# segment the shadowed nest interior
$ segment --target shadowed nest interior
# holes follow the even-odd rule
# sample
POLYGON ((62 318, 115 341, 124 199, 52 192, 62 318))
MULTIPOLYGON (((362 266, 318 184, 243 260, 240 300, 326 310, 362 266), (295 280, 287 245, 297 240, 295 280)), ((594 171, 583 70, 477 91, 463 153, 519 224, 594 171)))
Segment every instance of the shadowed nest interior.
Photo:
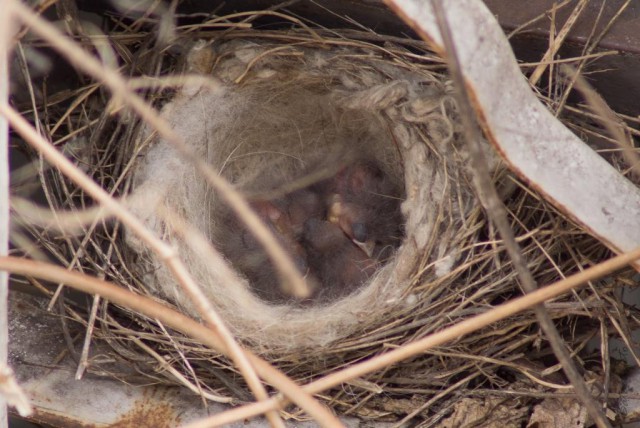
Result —
MULTIPOLYGON (((280 289, 275 274, 257 296, 244 278, 222 278, 220 262, 204 257, 206 253, 179 234, 170 214, 158 219, 158 212, 180 213, 185 221, 204 233, 232 261, 233 242, 247 240, 234 224, 233 215, 186 161, 164 140, 152 143, 136 172, 130 205, 151 229, 173 241, 197 280, 236 335, 265 353, 317 353, 318 346, 324 348, 360 330, 376 327, 380 319, 399 309, 410 308, 423 298, 412 291, 417 271, 432 278, 446 274, 464 252, 459 239, 472 237, 479 230, 464 221, 472 207, 471 192, 463 176, 456 144, 459 136, 451 116, 456 114, 444 84, 432 73, 406 67, 372 63, 367 50, 337 47, 325 51, 310 47, 298 47, 248 39, 236 39, 230 42, 219 41, 212 46, 199 44, 190 52, 190 68, 211 64, 219 82, 217 88, 187 85, 164 107, 163 114, 198 156, 206 156, 210 165, 243 191, 261 195, 319 174, 334 175, 342 160, 352 157, 374 160, 391 183, 406 183, 408 191, 401 208, 406 217, 405 238, 395 256, 385 262, 371 279, 354 291, 333 299, 300 307, 297 303, 275 302, 262 296, 280 289)), ((190 306, 171 274, 159 260, 142 270, 153 272, 144 281, 181 306, 190 306)), ((336 295, 339 285, 326 281, 316 286, 336 295)), ((146 254, 144 249, 133 236, 128 241, 137 253, 146 254)), ((382 217, 382 202, 374 214, 382 217)), ((268 261, 261 266, 262 274, 270 266, 268 261)), ((238 243, 239 251, 246 254, 247 248, 238 243)))
MULTIPOLYGON (((288 23, 282 29, 253 30, 229 18, 224 30, 211 31, 206 23, 175 27, 175 38, 162 49, 146 34, 115 28, 109 31, 124 75, 137 76, 133 81, 198 155, 247 195, 284 191, 285 184, 302 182, 315 174, 323 177, 335 175, 343 158, 373 158, 384 174, 402 190, 403 240, 395 252, 373 276, 351 293, 308 307, 261 300, 228 259, 216 258, 231 238, 227 229, 233 215, 219 197, 169 143, 110 100, 108 94, 93 84, 47 97, 55 100, 38 106, 52 140, 114 196, 123 196, 148 227, 172 244, 238 339, 302 383, 441 329, 521 294, 511 263, 478 204, 468 177, 460 127, 443 63, 420 42, 351 30, 330 30, 288 23), (213 256, 184 236, 183 223, 193 227, 213 244, 213 256), (205 83, 194 76, 209 76, 205 83)), ((412 414, 435 424, 464 396, 496 407, 516 395, 520 419, 531 405, 556 391, 548 385, 565 383, 555 357, 540 332, 533 313, 527 312, 344 386, 322 397, 339 411, 374 419, 396 419, 412 414)), ((244 383, 227 359, 126 309, 105 305, 99 307, 94 340, 107 342, 121 359, 133 364, 143 375, 169 383, 186 383, 242 400, 250 399, 244 383), (179 380, 157 360, 158 354, 185 377, 179 380), (144 348, 128 339, 142 334, 144 348)), ((80 235, 60 237, 33 227, 30 232, 61 264, 85 269, 144 294, 151 295, 194 315, 193 308, 160 260, 118 224, 99 222, 80 235)), ((548 284, 602 260, 609 252, 495 163, 493 169, 529 268, 539 284, 548 284)), ((581 368, 593 379, 611 375, 611 362, 586 345, 606 329, 628 337, 634 322, 615 289, 629 282, 630 272, 625 272, 546 304, 569 349, 581 355, 581 368)), ((92 203, 56 171, 43 167, 40 177, 53 210, 75 210, 92 203)), ((595 131, 577 108, 566 118, 575 130, 595 131)), ((250 19, 260 21, 259 11, 250 19)))

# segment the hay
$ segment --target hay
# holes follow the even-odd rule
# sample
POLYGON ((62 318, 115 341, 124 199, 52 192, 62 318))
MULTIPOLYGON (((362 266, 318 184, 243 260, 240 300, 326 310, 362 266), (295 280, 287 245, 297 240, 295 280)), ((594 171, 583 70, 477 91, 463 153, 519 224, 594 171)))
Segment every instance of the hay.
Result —
MULTIPOLYGON (((215 75, 212 85, 186 80, 176 92, 164 90, 148 94, 164 103, 163 114, 202 157, 245 192, 277 191, 285 181, 332 169, 319 161, 353 153, 345 146, 354 145, 381 164, 389 176, 403 184, 407 196, 401 208, 405 219, 403 244, 374 278, 354 293, 312 308, 265 303, 252 294, 243 276, 229 269, 231 264, 207 256, 178 230, 184 221, 215 242, 225 235, 219 221, 229 213, 187 162, 181 159, 167 142, 158 139, 124 111, 114 118, 112 108, 118 108, 89 86, 67 96, 80 100, 85 112, 71 107, 72 120, 61 120, 52 140, 67 144, 68 152, 105 188, 117 196, 128 195, 130 205, 148 226, 174 244, 215 306, 220 310, 236 337, 300 382, 311 380, 436 331, 520 294, 511 264, 476 203, 464 170, 465 154, 460 148, 456 112, 440 60, 431 56, 421 43, 362 32, 297 28, 285 30, 246 30, 231 23, 230 30, 206 33, 210 43, 198 43, 202 36, 180 28, 175 46, 188 45, 186 71, 215 75), (277 157, 249 156, 256 151, 278 152, 277 157), (268 183, 260 179, 275 164, 280 175, 269 174, 268 183), (68 140, 78 132, 88 137, 84 139, 68 140)), ((435 423, 451 411, 459 397, 504 396, 505 390, 519 396, 522 408, 531 405, 553 388, 559 368, 539 331, 533 313, 524 313, 413 359, 348 384, 322 397, 338 411, 369 418, 394 420, 410 415, 435 423)), ((95 340, 107 340, 118 355, 155 380, 183 383, 156 363, 159 354, 197 389, 215 393, 220 388, 240 401, 251 399, 227 359, 124 308, 104 307, 99 312, 95 340), (145 349, 129 338, 143 336, 145 349)), ((609 252, 496 165, 496 182, 500 184, 529 267, 539 284, 549 283, 601 261, 609 252)), ((58 238, 34 229, 33 233, 64 265, 83 269, 192 312, 191 307, 160 260, 117 225, 96 224, 82 236, 65 236, 62 246, 58 238)), ((568 346, 578 353, 611 319, 625 337, 630 327, 614 289, 629 279, 629 271, 546 305, 568 346)), ((127 67, 154 75, 185 72, 171 57, 158 55, 142 35, 113 33, 116 52, 136 51, 136 60, 127 67)), ((54 171, 42 170, 43 183, 53 210, 76 209, 85 204, 85 197, 54 171)), ((597 354, 598 364, 582 364, 583 370, 600 374, 610 363, 597 354)), ((54 105, 44 106, 52 123, 64 113, 54 105)))
MULTIPOLYGON (((282 43, 238 39, 208 47, 198 45, 190 55, 196 66, 204 62, 200 57, 213 55, 213 74, 222 82, 217 88, 186 86, 164 109, 162 114, 198 155, 207 157, 211 167, 247 193, 260 194, 279 189, 283 184, 303 180, 310 172, 325 172, 350 155, 376 160, 390 180, 398 184, 407 181, 408 196, 401 207, 407 218, 404 242, 393 259, 380 269, 372 280, 352 293, 330 303, 301 307, 295 303, 275 305, 260 299, 242 277, 232 281, 220 278, 220 263, 213 263, 174 230, 169 219, 158 218, 158 212, 180 213, 185 221, 209 237, 218 249, 242 238, 239 227, 234 228, 224 205, 200 178, 188 161, 183 161, 169 143, 162 140, 154 144, 135 173, 137 183, 132 190, 131 205, 135 213, 145 220, 148 227, 172 241, 211 301, 241 340, 270 353, 312 352, 315 347, 323 347, 363 329, 377 328, 389 313, 412 307, 420 298, 412 293, 410 286, 415 279, 420 254, 423 263, 436 263, 442 276, 448 273, 444 264, 453 265, 462 253, 458 236, 472 237, 463 221, 472 205, 471 190, 462 176, 459 157, 453 149, 458 138, 452 119, 452 101, 440 79, 432 74, 392 66, 380 56, 378 65, 369 49, 346 47, 327 51, 311 46, 286 46, 286 55, 282 55, 282 43)), ((168 269, 157 259, 143 270, 154 272, 144 281, 183 308, 191 306, 168 269)), ((419 276, 422 281, 436 277, 434 266, 419 276)), ((129 241, 137 252, 146 253, 142 245, 132 237, 129 241)), ((268 287, 278 289, 276 276, 268 287)), ((326 289, 335 284, 319 285, 326 289)))

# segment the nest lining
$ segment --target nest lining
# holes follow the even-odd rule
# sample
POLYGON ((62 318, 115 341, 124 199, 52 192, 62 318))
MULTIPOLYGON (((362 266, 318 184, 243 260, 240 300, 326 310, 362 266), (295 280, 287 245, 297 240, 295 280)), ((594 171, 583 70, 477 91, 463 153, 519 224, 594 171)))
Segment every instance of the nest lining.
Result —
MULTIPOLYGON (((368 118, 369 133, 392 135, 400 150, 381 150, 390 161, 380 162, 393 172, 401 152, 400 178, 405 182, 407 200, 402 207, 406 217, 405 240, 394 259, 362 291, 348 298, 351 303, 365 302, 367 298, 379 303, 374 316, 358 318, 345 311, 351 331, 331 320, 340 331, 330 330, 292 345, 278 333, 271 336, 268 346, 250 318, 234 333, 300 382, 320 376, 384 350, 387 346, 399 346, 437 330, 518 294, 512 267, 473 200, 461 166, 465 155, 458 150, 455 110, 449 98, 446 78, 431 71, 440 64, 430 61, 392 43, 383 48, 368 41, 372 35, 349 32, 351 52, 341 50, 345 39, 323 32, 321 41, 305 32, 250 31, 236 30, 214 38, 213 50, 231 49, 225 61, 215 63, 222 83, 216 88, 186 88, 174 98, 174 105, 197 95, 215 99, 234 85, 230 82, 248 70, 238 86, 243 90, 258 82, 268 89, 270 74, 295 65, 307 67, 311 87, 331 75, 341 90, 329 98, 340 109, 368 118), (331 57, 325 46, 334 46, 341 67, 302 61, 311 55, 331 57), (287 44, 291 56, 267 55, 267 61, 248 64, 257 53, 287 44), (366 293, 381 289, 395 298, 383 301, 366 293), (250 54, 235 56, 236 47, 248 44, 250 54), (386 98, 373 96, 399 89, 401 96, 386 98), (227 40, 241 39, 233 50, 227 40), (313 75, 314 68, 324 70, 321 76, 313 75), (395 282, 402 287, 384 288, 395 282), (305 46, 292 46, 303 39, 305 46)), ((327 402, 340 410, 370 418, 394 418, 419 408, 422 402, 406 405, 406 396, 434 397, 422 418, 437 421, 457 400, 441 400, 452 395, 476 397, 507 386, 523 395, 522 406, 532 402, 548 388, 523 372, 534 373, 543 380, 542 368, 554 363, 531 314, 523 314, 453 343, 334 391, 327 402)), ((507 202, 529 266, 539 283, 548 283, 601 259, 608 252, 519 183, 519 187, 507 202)), ((85 267, 150 295, 162 294, 188 311, 189 306, 171 285, 165 288, 153 279, 164 274, 151 255, 142 252, 146 268, 141 276, 136 267, 141 258, 123 247, 118 226, 114 229, 98 227, 83 240, 69 240, 73 251, 65 260, 58 241, 34 231, 67 264, 78 252, 85 267)), ((128 193, 131 177, 129 161, 149 144, 148 133, 105 114, 91 129, 93 142, 82 154, 82 161, 103 186, 119 194, 128 193)), ((178 335, 167 336, 164 328, 134 314, 126 313, 143 325, 144 337, 192 382, 212 391, 220 387, 240 400, 249 398, 226 360, 178 335)), ((613 285, 626 282, 626 273, 610 278, 609 286, 580 291, 549 306, 569 347, 580 350, 599 327, 592 314, 604 305, 618 305, 613 285)), ((117 311, 115 318, 103 308, 98 318, 104 330, 96 335, 109 341, 116 352, 155 379, 161 376, 176 380, 126 339, 128 334, 140 334, 140 328, 128 325, 117 311)), ((77 207, 82 197, 53 171, 47 171, 45 187, 59 198, 51 201, 55 209, 77 207)), ((176 177, 165 177, 167 182, 156 181, 144 198, 155 203, 185 196, 183 191, 164 193, 157 189, 174 189, 176 177)), ((134 204, 159 231, 171 231, 171 223, 134 200, 134 204)), ((272 316, 296 317, 296 309, 253 303, 262 310, 266 307, 272 316)), ((201 215, 178 212, 204 232, 214 224, 201 215)), ((194 185, 189 191, 204 198, 215 207, 215 195, 202 185, 194 185)), ((623 313, 614 309, 606 313, 620 325, 629 325, 623 313)), ((342 302, 314 309, 316 316, 338 309, 342 302)), ((203 71, 202 64, 212 64, 206 57, 190 61, 194 70, 203 71)), ((195 275, 209 275, 211 271, 196 258, 195 275)), ((134 187, 141 193, 146 176, 138 171, 134 187)), ((186 164, 185 179, 198 181, 186 164)), ((298 327, 275 325, 276 332, 298 327)), ((148 167, 153 151, 149 148, 145 162, 148 167)), ((128 244, 136 248, 138 244, 128 236, 128 244)), ((196 120, 195 128, 204 126, 196 120)))
MULTIPOLYGON (((160 140, 151 147, 136 174, 130 205, 150 228, 174 243, 206 293, 239 338, 269 352, 288 352, 328 345, 385 316, 397 306, 405 306, 416 300, 409 287, 417 270, 418 254, 432 260, 446 259, 438 267, 444 271, 460 256, 453 233, 464 228, 463 218, 472 205, 471 191, 459 171, 451 172, 449 166, 461 162, 456 152, 450 149, 458 138, 450 116, 456 113, 446 89, 440 78, 370 61, 359 49, 340 48, 329 51, 304 47, 286 46, 287 55, 269 55, 281 45, 250 40, 235 40, 210 46, 198 44, 191 53, 190 67, 199 72, 210 56, 214 75, 221 83, 217 88, 187 86, 164 108, 163 115, 199 156, 206 156, 212 167, 242 191, 256 194, 277 190, 284 184, 299 181, 311 172, 331 171, 340 160, 350 156, 375 160, 389 180, 399 184, 408 179, 407 196, 401 207, 407 218, 404 243, 392 259, 379 269, 373 278, 354 292, 326 303, 303 307, 294 304, 274 304, 258 297, 240 273, 232 284, 219 278, 219 263, 213 263, 173 232, 170 220, 157 218, 158 208, 184 216, 184 220, 206 234, 218 248, 240 237, 226 208, 206 186, 188 162, 182 160, 168 142, 160 140), (435 258, 424 252, 429 244, 438 250, 435 258), (438 239, 432 238, 437 220, 438 239), (429 139, 430 149, 420 140, 429 139)), ((155 261, 145 282, 187 310, 191 306, 162 263, 155 261)), ((137 253, 145 251, 133 236, 128 240, 137 253)))

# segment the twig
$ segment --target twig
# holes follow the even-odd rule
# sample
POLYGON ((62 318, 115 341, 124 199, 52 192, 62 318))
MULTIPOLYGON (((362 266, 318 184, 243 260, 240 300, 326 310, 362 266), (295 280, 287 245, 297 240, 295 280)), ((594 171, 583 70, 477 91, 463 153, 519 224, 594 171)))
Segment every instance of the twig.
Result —
MULTIPOLYGON (((629 5, 632 0, 628 0, 623 3, 615 14, 600 33, 583 51, 583 55, 590 55, 595 49, 614 23, 629 5)), ((576 81, 572 79, 565 89, 560 101, 558 102, 555 113, 556 117, 558 117, 566 104, 568 97, 576 81)), ((576 76, 580 75, 586 63, 586 60, 582 60, 579 64, 576 71, 576 76)), ((603 9, 606 3, 602 2, 602 7, 603 9)), ((593 31, 589 38, 593 35, 593 31)), ((595 25, 593 29, 595 32, 595 25)))
POLYGON ((178 380, 178 382, 194 393, 199 395, 209 400, 220 403, 232 403, 234 398, 214 394, 204 391, 198 384, 197 386, 192 383, 183 375, 170 364, 160 355, 150 347, 133 335, 130 340, 154 358, 162 369, 167 371, 178 380))
POLYGON ((575 82, 575 88, 582 94, 590 108, 596 114, 595 118, 608 132, 618 146, 622 149, 622 153, 632 172, 635 178, 640 177, 640 155, 634 150, 633 141, 626 124, 609 106, 599 93, 591 87, 583 76, 579 75, 569 65, 563 65, 560 69, 563 74, 575 82))
POLYGON ((111 215, 99 206, 95 207, 91 207, 80 211, 74 210, 61 211, 48 209, 41 206, 27 199, 14 196, 10 201, 11 208, 16 214, 16 221, 44 229, 52 233, 58 233, 62 235, 76 235, 81 233, 87 225, 91 225, 98 222, 107 220, 111 215), (52 218, 55 212, 56 218, 52 218))
MULTIPOLYGON (((10 217, 9 198, 9 141, 8 124, 6 118, 0 117, 0 256, 8 256, 9 244, 9 221, 10 217)), ((10 43, 12 34, 10 15, 3 11, 0 15, 0 105, 8 107, 9 87, 9 76, 8 71, 10 43)), ((0 272, 0 366, 9 370, 8 365, 8 272, 0 272)), ((0 395, 0 428, 8 427, 7 406, 7 400, 0 395)), ((7 376, 6 382, 0 382, 4 384, 10 380, 7 376)))
MULTIPOLYGON (((582 12, 588 3, 588 0, 580 0, 565 23, 557 36, 553 38, 553 42, 549 48, 545 53, 539 64, 533 72, 529 79, 530 85, 535 86, 543 74, 547 67, 547 65, 553 58, 562 45, 566 37, 582 12)), ((554 3, 554 11, 557 9, 554 3)), ((549 33, 553 37, 553 31, 549 33)))
POLYGON ((527 68, 536 67, 542 64, 548 65, 557 64, 574 63, 574 62, 592 59, 599 59, 605 56, 620 55, 620 51, 616 50, 608 50, 605 51, 567 58, 557 58, 548 60, 544 62, 540 61, 528 62, 522 62, 518 64, 521 68, 527 68))
MULTIPOLYGON (((124 78, 115 70, 98 61, 78 47, 48 22, 32 13, 28 8, 17 1, 11 2, 15 14, 36 33, 49 42, 75 66, 104 83, 113 93, 115 98, 131 107, 142 119, 158 131, 158 134, 171 143, 182 157, 192 163, 196 169, 229 205, 265 249, 290 290, 295 297, 308 297, 310 290, 294 263, 264 223, 250 207, 246 200, 223 178, 216 173, 195 153, 185 144, 183 139, 173 131, 169 124, 160 117, 158 113, 130 88, 124 78)), ((157 253, 162 258, 163 254, 157 253)))
MULTIPOLYGON (((21 389, 16 381, 14 374, 10 367, 9 367, 4 364, 0 364, 0 396, 9 404, 15 407, 19 414, 24 417, 31 415, 33 410, 28 398, 22 389, 21 389)), ((6 412, 5 414, 5 423, 6 421, 6 412)), ((6 411, 6 406, 2 406, 5 407, 5 413, 6 411)))
MULTIPOLYGON (((528 309, 535 305, 557 297, 584 283, 597 279, 627 265, 640 258, 640 248, 631 252, 622 254, 567 278, 518 298, 411 343, 324 377, 301 388, 293 384, 297 391, 292 392, 315 394, 422 353, 429 349, 460 338, 498 321, 528 309)), ((45 263, 10 257, 0 257, 0 270, 62 283, 88 293, 101 295, 106 299, 152 318, 156 318, 170 327, 185 334, 219 351, 226 352, 224 345, 212 330, 165 306, 148 298, 137 295, 115 285, 81 273, 68 271, 62 268, 45 263)), ((209 426, 217 426, 261 414, 268 410, 277 408, 284 403, 276 397, 219 414, 214 417, 216 424, 190 424, 189 428, 209 426)), ((247 351, 248 357, 262 376, 276 387, 281 388, 280 384, 285 377, 263 360, 247 351)), ((330 418, 336 418, 329 411, 330 418)))
MULTIPOLYGON (((43 279, 64 284, 90 294, 100 294, 103 298, 153 319, 157 319, 171 328, 195 339, 215 350, 227 355, 230 351, 220 337, 219 332, 210 327, 205 326, 186 316, 150 298, 141 296, 106 281, 84 274, 59 267, 51 264, 12 257, 0 257, 0 271, 8 271, 16 274, 43 279)), ((245 349, 245 354, 258 373, 269 383, 280 390, 285 396, 303 409, 323 427, 343 427, 342 423, 325 407, 315 400, 299 386, 264 360, 245 349)), ((267 411, 273 410, 279 407, 278 399, 270 398, 255 404, 267 403, 267 411)))
MULTIPOLYGON (((102 80, 112 89, 116 96, 130 105, 146 120, 154 125, 162 136, 175 143, 181 154, 190 160, 236 211, 240 218, 244 219, 255 230, 258 240, 266 246, 270 244, 281 252, 277 265, 287 278, 292 279, 289 283, 301 298, 310 293, 293 263, 266 227, 249 207, 247 203, 227 182, 217 175, 201 160, 187 149, 180 137, 173 132, 167 123, 161 120, 157 113, 140 98, 129 90, 124 79, 111 69, 107 72, 104 65, 77 47, 50 24, 34 14, 25 6, 15 0, 8 4, 12 13, 64 53, 75 65, 102 80)), ((107 193, 37 135, 20 116, 11 111, 14 117, 12 123, 23 121, 21 128, 31 134, 31 143, 38 139, 40 151, 48 153, 49 160, 58 166, 64 165, 63 171, 124 223, 155 251, 175 276, 205 320, 216 328, 229 350, 230 356, 245 378, 250 389, 260 401, 269 397, 250 363, 228 329, 206 299, 201 298, 203 294, 171 247, 156 237, 137 219, 121 205, 111 199, 107 193)), ((284 427, 283 423, 276 412, 270 412, 266 415, 273 426, 284 427)), ((267 248, 268 253, 274 255, 274 251, 267 248)), ((290 397, 297 402, 299 397, 290 397)))
POLYGON ((412 411, 401 420, 394 424, 391 428, 400 428, 406 426, 408 422, 412 419, 417 415, 423 412, 435 403, 439 399, 457 389, 461 386, 467 384, 475 378, 479 376, 482 373, 479 371, 475 371, 470 374, 464 378, 460 380, 454 384, 443 390, 412 411))
POLYGON ((303 22, 295 17, 272 10, 258 10, 256 11, 245 11, 226 15, 222 17, 214 18, 199 25, 198 27, 211 25, 222 21, 226 21, 230 19, 245 17, 249 17, 252 21, 257 16, 275 16, 292 22, 298 25, 306 31, 314 39, 319 42, 323 42, 323 38, 315 31, 303 22))
POLYGON ((88 358, 92 335, 94 329, 98 306, 100 303, 100 295, 94 295, 88 320, 82 349, 75 376, 75 380, 80 380, 88 366, 88 358))
MULTIPOLYGON (((428 350, 452 341, 456 341, 469 334, 486 327, 498 321, 529 309, 535 305, 555 298, 583 284, 609 274, 630 264, 634 261, 640 259, 640 248, 630 252, 622 254, 569 277, 510 301, 478 315, 471 317, 430 335, 390 351, 321 378, 302 387, 306 392, 315 394, 334 387, 348 381, 390 366, 401 361, 423 353, 428 350)), ((248 405, 218 414, 210 418, 208 423, 192 423, 182 428, 199 428, 219 426, 263 413, 266 409, 273 408, 281 404, 276 398, 270 400, 248 405)), ((6 264, 0 258, 0 269, 5 268, 6 264)))
MULTIPOLYGON (((511 39, 515 35, 526 28, 547 17, 547 11, 546 11, 526 22, 520 25, 514 29, 506 35, 507 39, 511 39)), ((574 1, 575 0, 565 0, 559 4, 555 3, 554 4, 555 9, 558 10, 561 8, 574 1)))
MULTIPOLYGON (((189 291, 191 297, 202 293, 182 262, 177 256, 174 249, 164 242, 156 237, 145 227, 143 223, 127 210, 122 204, 110 197, 108 193, 94 182, 40 136, 35 131, 17 112, 8 106, 2 105, 0 109, 0 114, 9 119, 13 127, 25 140, 31 144, 62 172, 98 201, 105 209, 111 213, 127 226, 156 251, 156 252, 167 265, 184 288, 189 291)), ((229 353, 243 375, 252 391, 258 399, 263 400, 268 397, 253 368, 225 325, 217 313, 210 307, 210 311, 205 308, 207 300, 195 298, 194 304, 211 327, 215 328, 229 353)), ((290 397, 298 404, 300 397, 290 397)))
MULTIPOLYGON (((456 49, 445 15, 444 8, 440 0, 433 0, 432 4, 447 56, 450 73, 456 89, 455 94, 463 126, 465 137, 470 154, 474 183, 482 203, 486 210, 489 217, 497 228, 518 275, 522 287, 527 294, 533 292, 538 288, 529 270, 509 223, 506 210, 493 184, 481 144, 482 136, 476 121, 474 111, 466 89, 464 78, 461 71, 456 49)), ((564 343, 548 314, 543 304, 534 306, 536 317, 564 371, 589 414, 600 428, 611 427, 601 408, 593 398, 584 380, 573 363, 564 343)))

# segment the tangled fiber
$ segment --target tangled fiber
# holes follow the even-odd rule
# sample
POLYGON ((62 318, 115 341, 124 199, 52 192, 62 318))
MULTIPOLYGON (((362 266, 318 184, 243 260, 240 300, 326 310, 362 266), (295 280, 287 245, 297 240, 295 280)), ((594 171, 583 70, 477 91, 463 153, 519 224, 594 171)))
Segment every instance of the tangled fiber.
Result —
MULTIPOLYGON (((163 110, 163 114, 198 156, 205 156, 212 167, 240 189, 258 194, 279 189, 283 184, 302 180, 313 172, 331 171, 332 166, 349 156, 374 159, 393 183, 406 183, 408 191, 401 210, 406 217, 405 240, 395 256, 376 272, 373 278, 357 290, 330 303, 300 307, 293 304, 266 302, 254 293, 241 275, 232 282, 220 278, 220 267, 172 229, 170 222, 157 218, 159 203, 165 212, 179 213, 219 248, 239 235, 223 204, 187 160, 183 160, 169 142, 161 140, 151 146, 137 172, 131 200, 136 214, 145 219, 148 226, 174 243, 206 293, 239 338, 271 352, 289 352, 303 348, 322 347, 375 323, 398 307, 409 307, 421 298, 410 291, 421 263, 435 263, 445 274, 463 253, 459 236, 472 237, 463 220, 472 206, 471 192, 463 176, 455 147, 458 137, 454 123, 455 109, 442 81, 433 74, 372 61, 361 49, 337 48, 326 51, 316 48, 298 47, 239 39, 224 43, 198 44, 191 53, 191 67, 214 64, 212 73, 220 82, 215 88, 186 86, 163 110)), ((147 271, 153 272, 145 282, 181 306, 190 306, 171 274, 158 259, 147 271)), ((438 276, 434 266, 421 275, 421 279, 438 276)), ((145 251, 132 237, 131 244, 139 252, 145 251)))
MULTIPOLYGON (((109 192, 122 197, 151 230, 173 245, 206 295, 241 342, 302 383, 439 330, 520 294, 512 264, 483 214, 469 182, 457 113, 441 60, 433 56, 421 42, 350 30, 321 30, 302 25, 282 30, 248 30, 229 19, 227 29, 192 35, 192 27, 179 28, 172 49, 156 49, 144 34, 126 32, 113 39, 121 58, 127 69, 156 77, 135 80, 162 109, 162 115, 196 155, 250 199, 256 195, 286 193, 318 179, 334 176, 346 163, 359 159, 372 160, 400 192, 403 222, 401 243, 370 279, 356 289, 310 305, 260 298, 224 248, 241 227, 224 201, 173 146, 129 116, 92 85, 64 93, 42 107, 53 126, 52 138, 109 192), (172 53, 187 45, 178 55, 186 60, 174 60, 172 53), (165 75, 179 75, 179 86, 165 75), (59 108, 61 101, 68 101, 69 111, 59 108)), ((374 419, 419 417, 431 425, 472 407, 503 410, 507 399, 512 421, 496 416, 506 426, 520 426, 531 408, 542 398, 561 396, 552 386, 565 382, 532 313, 526 312, 405 362, 349 383, 321 398, 339 411, 374 419), (474 402, 460 409, 461 398, 474 402)), ((251 399, 228 359, 127 309, 105 305, 98 308, 94 339, 106 341, 118 356, 149 378, 186 385, 201 394, 222 393, 240 400, 251 399)), ((160 258, 118 225, 100 223, 88 228, 82 236, 66 236, 64 240, 33 227, 32 234, 66 266, 81 267, 195 315, 195 311, 160 258)), ((539 284, 549 283, 601 261, 609 252, 511 176, 494 160, 492 166, 529 268, 539 284)), ((590 340, 610 330, 627 339, 635 323, 634 309, 624 305, 615 289, 629 282, 629 272, 624 272, 546 305, 569 349, 582 353, 581 369, 593 379, 614 378, 609 357, 586 349, 590 340)), ((78 209, 86 203, 85 196, 54 170, 40 171, 52 210, 78 209)), ((565 118, 577 132, 598 133, 580 109, 571 107, 565 118)))

